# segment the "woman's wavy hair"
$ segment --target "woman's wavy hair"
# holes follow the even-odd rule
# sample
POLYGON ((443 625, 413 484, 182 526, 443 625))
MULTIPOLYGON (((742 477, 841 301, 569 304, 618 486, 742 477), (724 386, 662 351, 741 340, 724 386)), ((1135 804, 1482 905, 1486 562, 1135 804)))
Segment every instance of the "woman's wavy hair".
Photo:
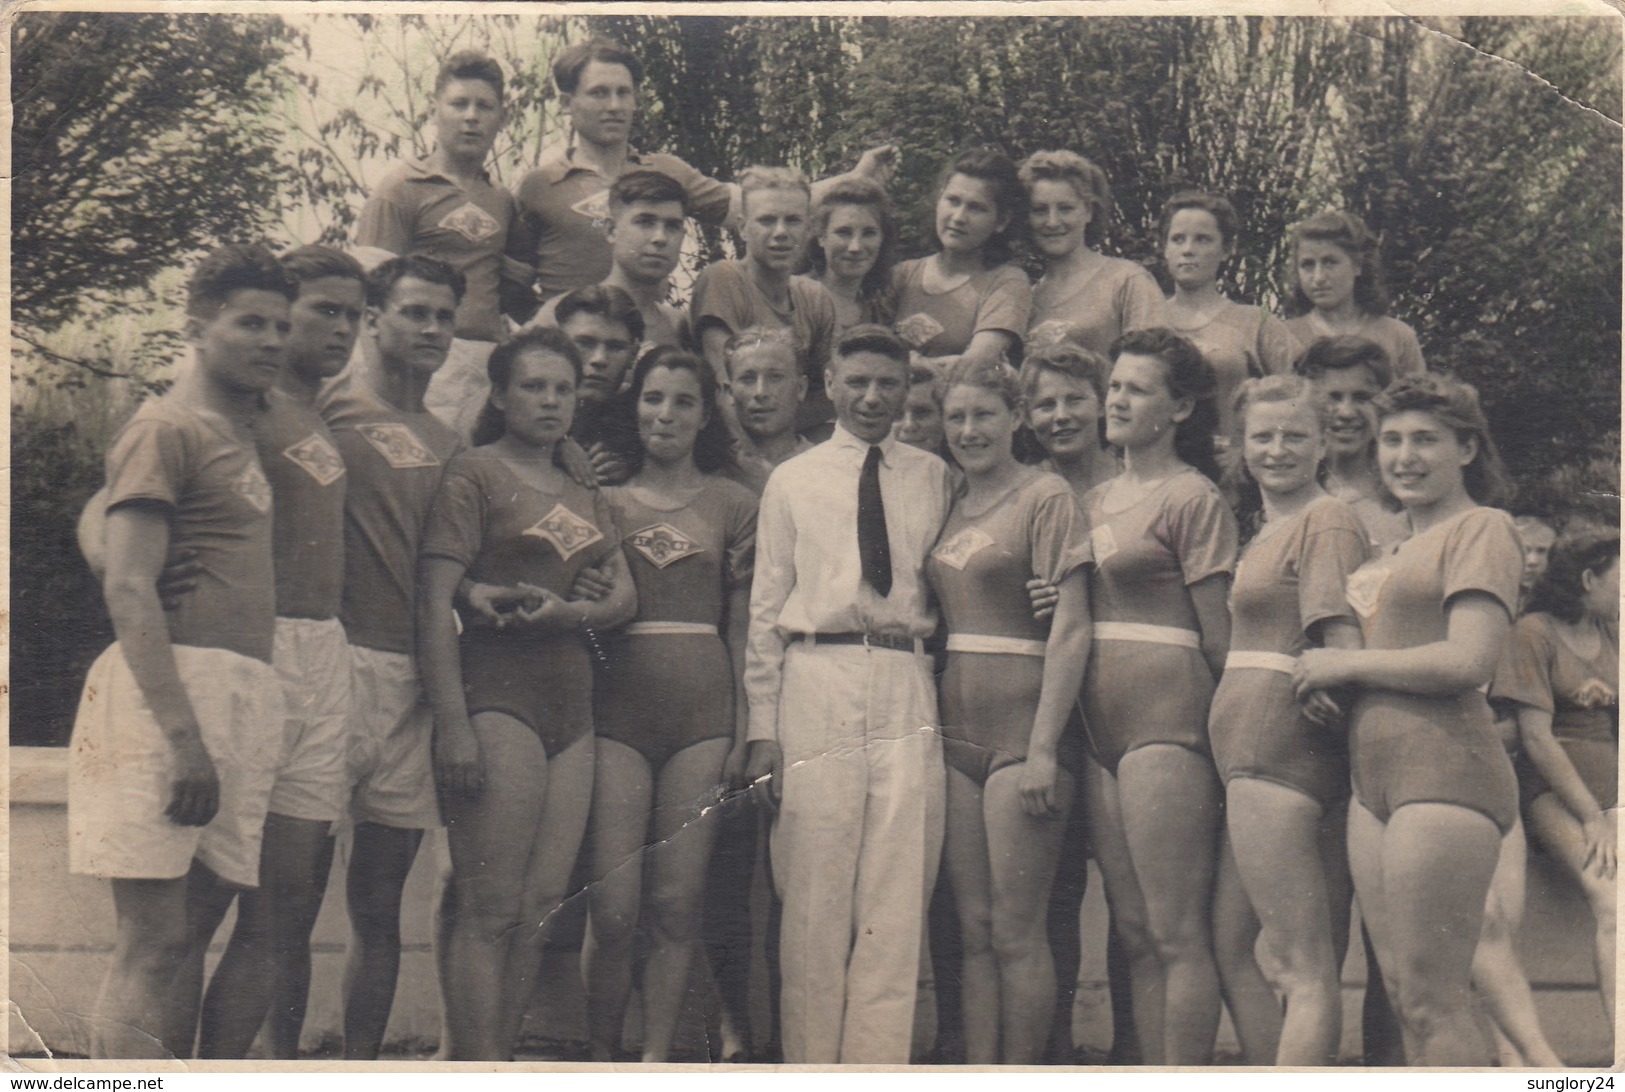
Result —
POLYGON ((983 259, 990 267, 1008 263, 1015 257, 1017 245, 1024 236, 1027 228, 1028 194, 1015 165, 1004 153, 996 148, 984 146, 971 148, 959 154, 940 175, 931 207, 930 220, 932 236, 940 249, 941 244, 935 233, 935 203, 954 175, 962 175, 990 183, 995 206, 999 214, 1008 217, 1005 228, 991 235, 982 248, 983 259))
MULTIPOLYGON (((1111 366, 1104 357, 1069 340, 1035 342, 1029 341, 1019 373, 1019 380, 1025 406, 1030 409, 1041 375, 1052 373, 1089 385, 1099 402, 1103 402, 1106 382, 1111 366)), ((1023 462, 1038 463, 1049 456, 1028 422, 1024 424, 1017 437, 1017 452, 1023 462)), ((1104 447, 1104 416, 1097 419, 1097 445, 1104 447)))
MULTIPOLYGON (((1313 409, 1322 437, 1330 422, 1331 410, 1329 401, 1312 381, 1298 375, 1272 375, 1245 380, 1237 390, 1232 403, 1234 413, 1231 433, 1231 450, 1235 455, 1227 471, 1228 484, 1236 497, 1236 513, 1243 543, 1252 539, 1262 527, 1264 506, 1261 488, 1246 467, 1244 452, 1247 412, 1255 405, 1274 403, 1298 403, 1313 409)), ((1315 479, 1324 485, 1328 470, 1324 456, 1316 469, 1315 479)))
POLYGON ((1397 379, 1373 400, 1379 423, 1384 419, 1402 412, 1415 411, 1429 414, 1455 433, 1459 442, 1466 443, 1470 438, 1476 442, 1477 450, 1473 459, 1463 470, 1463 481, 1468 493, 1477 504, 1504 508, 1515 497, 1516 489, 1502 462, 1492 437, 1475 388, 1466 382, 1432 373, 1397 379))
POLYGON ((818 239, 828 228, 833 211, 839 206, 851 206, 871 210, 881 228, 881 242, 875 262, 860 284, 859 299, 866 302, 878 299, 888 290, 899 237, 899 228, 890 199, 884 187, 868 178, 839 178, 824 189, 813 209, 812 229, 807 248, 811 269, 820 276, 827 268, 827 257, 818 239))
MULTIPOLYGON (((547 352, 562 357, 570 365, 578 388, 585 368, 581 356, 573 341, 556 327, 541 327, 526 331, 497 346, 489 356, 486 369, 492 393, 505 391, 511 382, 515 365, 520 356, 529 351, 547 352)), ((482 446, 501 438, 506 429, 505 415, 488 397, 486 404, 482 407, 472 431, 471 442, 473 446, 482 446)))
POLYGON ((1091 215, 1084 232, 1084 244, 1097 250, 1102 243, 1109 225, 1114 205, 1109 181, 1104 171, 1090 160, 1074 152, 1063 150, 1048 150, 1033 153, 1024 160, 1019 169, 1019 177, 1029 195, 1038 181, 1058 181, 1068 183, 1080 199, 1090 207, 1091 215))
POLYGON ((1583 618, 1585 587, 1582 578, 1587 571, 1599 576, 1620 557, 1620 535, 1618 529, 1583 523, 1569 529, 1557 540, 1551 551, 1547 570, 1533 592, 1529 607, 1530 612, 1545 612, 1571 625, 1583 618))
MULTIPOLYGON (((718 406, 718 385, 714 370, 707 362, 692 352, 671 346, 659 346, 644 354, 635 364, 626 405, 630 419, 628 423, 633 435, 637 434, 637 408, 648 376, 656 368, 691 372, 698 381, 706 420, 696 437, 693 454, 696 467, 703 472, 712 473, 734 467, 736 460, 734 442, 718 406)), ((634 472, 642 466, 646 454, 640 443, 635 452, 629 453, 634 472)))
POLYGON ((1232 203, 1225 197, 1198 190, 1189 189, 1178 192, 1164 204, 1159 221, 1159 243, 1165 250, 1173 217, 1180 211, 1193 210, 1205 211, 1212 215, 1219 229, 1222 244, 1232 248, 1238 239, 1240 230, 1240 219, 1232 203))
POLYGON ((1326 210, 1297 223, 1290 230, 1293 260, 1293 289, 1290 309, 1295 316, 1313 311, 1313 304, 1298 282, 1296 266, 1298 246, 1306 240, 1333 244, 1345 252, 1357 266, 1357 274, 1353 291, 1354 301, 1366 312, 1373 315, 1386 315, 1391 307, 1380 266, 1378 239, 1358 216, 1339 210, 1326 210))
POLYGON ((1222 477, 1214 442, 1214 434, 1219 426, 1217 380, 1213 369, 1193 343, 1166 326, 1125 332, 1111 344, 1110 355, 1114 364, 1124 352, 1154 357, 1163 364, 1166 387, 1175 399, 1190 397, 1194 402, 1191 414, 1175 426, 1174 451, 1179 458, 1219 485, 1222 477))

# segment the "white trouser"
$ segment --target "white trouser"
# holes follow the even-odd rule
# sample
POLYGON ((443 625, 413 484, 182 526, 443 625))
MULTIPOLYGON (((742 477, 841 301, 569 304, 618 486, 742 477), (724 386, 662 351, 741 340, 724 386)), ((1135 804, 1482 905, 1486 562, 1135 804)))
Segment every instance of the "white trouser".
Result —
POLYGON ((794 643, 786 650, 778 722, 785 772, 781 804, 772 839, 773 872, 783 905, 781 944, 782 999, 781 1018, 785 1060, 791 1063, 907 1064, 909 1055, 924 914, 936 879, 944 833, 945 776, 930 657, 892 650, 794 643))

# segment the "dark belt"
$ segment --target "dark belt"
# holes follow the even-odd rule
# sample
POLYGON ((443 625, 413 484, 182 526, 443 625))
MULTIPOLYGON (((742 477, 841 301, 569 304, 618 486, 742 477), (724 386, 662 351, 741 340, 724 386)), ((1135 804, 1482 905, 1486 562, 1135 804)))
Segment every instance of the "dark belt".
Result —
POLYGON ((821 633, 811 635, 805 634, 798 635, 797 639, 817 645, 860 645, 870 649, 878 648, 915 654, 920 645, 918 639, 906 636, 896 636, 855 632, 829 634, 821 633))

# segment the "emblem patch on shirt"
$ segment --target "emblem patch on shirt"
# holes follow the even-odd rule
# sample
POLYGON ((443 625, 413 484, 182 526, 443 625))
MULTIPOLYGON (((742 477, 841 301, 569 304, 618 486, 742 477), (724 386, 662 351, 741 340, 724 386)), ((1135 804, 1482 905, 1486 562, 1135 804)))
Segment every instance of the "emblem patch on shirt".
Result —
POLYGON ((661 523, 640 529, 627 537, 626 541, 660 570, 679 560, 704 552, 703 548, 670 524, 661 523))
POLYGON ((562 504, 556 504, 553 509, 536 524, 526 530, 521 534, 541 538, 553 544, 563 559, 567 560, 586 547, 602 540, 604 536, 593 524, 583 519, 562 504))
POLYGON ((896 328, 898 335, 913 348, 919 349, 945 330, 941 323, 923 312, 918 312, 898 322, 896 328))
POLYGON ((1069 339, 1069 329, 1066 323, 1060 320, 1050 320, 1039 324, 1031 329, 1024 338, 1029 347, 1046 346, 1060 343, 1069 339))
POLYGON ((283 451, 283 456, 301 467, 322 486, 328 486, 343 476, 345 469, 340 455, 328 440, 318 433, 313 433, 283 451))
POLYGON ((1361 618, 1371 618, 1378 606, 1382 589, 1391 575, 1391 569, 1382 565, 1369 565, 1359 569, 1348 577, 1346 588, 1346 597, 1349 604, 1361 618))
POLYGON ((357 425, 357 431, 382 455, 393 469, 404 469, 440 466, 440 461, 405 424, 396 422, 381 422, 357 425))
POLYGON ((233 490, 243 497, 253 508, 262 513, 269 511, 272 504, 272 497, 270 485, 259 466, 256 464, 245 469, 232 484, 233 490))
POLYGON ((599 191, 584 198, 570 206, 571 210, 584 217, 593 221, 595 225, 602 225, 608 223, 610 216, 608 193, 608 189, 599 191))
POLYGON ((958 571, 963 571, 971 558, 979 552, 994 544, 994 540, 978 527, 967 527, 947 541, 933 550, 933 555, 940 561, 958 571))
POLYGON ((1101 524, 1093 529, 1090 534, 1090 543, 1096 565, 1103 563, 1118 551, 1113 530, 1110 524, 1101 524))
POLYGON ((440 227, 457 232, 473 243, 480 243, 497 235, 503 229, 497 220, 475 204, 469 203, 444 217, 440 222, 440 227))

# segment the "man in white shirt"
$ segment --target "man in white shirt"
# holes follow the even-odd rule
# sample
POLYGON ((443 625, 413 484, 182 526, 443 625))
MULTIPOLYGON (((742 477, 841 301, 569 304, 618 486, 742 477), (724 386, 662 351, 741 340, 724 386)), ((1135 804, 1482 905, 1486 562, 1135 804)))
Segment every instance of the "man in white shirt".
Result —
POLYGON ((838 420, 832 439, 781 464, 768 479, 761 503, 745 682, 749 702, 750 778, 763 783, 779 808, 772 844, 775 878, 784 904, 781 948, 783 1050, 786 1063, 907 1063, 914 1012, 922 917, 936 877, 943 835, 944 773, 931 662, 921 646, 937 624, 922 570, 949 507, 949 473, 942 459, 896 441, 890 433, 908 392, 909 356, 906 345, 880 326, 858 326, 843 334, 825 378, 838 420))

